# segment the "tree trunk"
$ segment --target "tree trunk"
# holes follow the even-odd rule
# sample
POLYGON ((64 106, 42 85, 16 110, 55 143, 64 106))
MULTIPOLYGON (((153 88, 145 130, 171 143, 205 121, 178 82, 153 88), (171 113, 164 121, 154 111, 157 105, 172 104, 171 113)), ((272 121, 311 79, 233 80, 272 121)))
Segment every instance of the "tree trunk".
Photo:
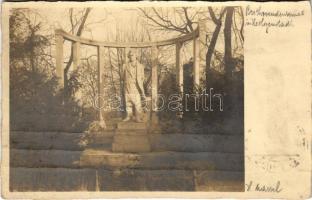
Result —
POLYGON ((206 54, 206 81, 207 85, 210 79, 210 74, 212 57, 214 52, 217 40, 221 29, 222 23, 222 18, 225 12, 225 9, 221 12, 219 18, 217 19, 211 7, 208 8, 211 17, 216 26, 211 39, 210 43, 208 47, 208 50, 206 54))
POLYGON ((234 67, 233 63, 232 54, 232 49, 231 34, 232 20, 234 11, 234 7, 228 7, 227 10, 226 19, 225 17, 224 35, 224 41, 225 49, 224 56, 225 72, 227 77, 231 77, 234 67))
MULTIPOLYGON (((71 46, 71 50, 69 60, 65 67, 64 72, 64 87, 65 97, 68 97, 69 93, 70 94, 68 86, 68 72, 71 65, 73 61, 73 43, 71 46)), ((87 8, 82 18, 82 20, 79 26, 76 34, 77 36, 81 36, 82 32, 83 32, 86 20, 91 10, 91 8, 87 8)))
POLYGON ((244 37, 243 33, 244 25, 245 21, 244 23, 244 14, 242 9, 240 6, 240 10, 242 21, 241 26, 240 33, 242 40, 243 41, 244 41, 244 37))
POLYGON ((125 97, 124 84, 123 75, 123 71, 122 67, 123 63, 122 55, 124 54, 123 49, 117 49, 117 62, 119 74, 119 79, 120 85, 119 90, 120 88, 120 94, 122 105, 122 109, 120 110, 125 111, 125 97))

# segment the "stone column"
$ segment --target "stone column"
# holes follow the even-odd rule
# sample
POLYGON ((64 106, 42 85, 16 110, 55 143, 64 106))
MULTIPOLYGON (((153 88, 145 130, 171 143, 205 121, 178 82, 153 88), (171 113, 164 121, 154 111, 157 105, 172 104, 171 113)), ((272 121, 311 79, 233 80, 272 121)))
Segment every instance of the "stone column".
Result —
POLYGON ((123 64, 127 64, 128 62, 128 55, 127 55, 130 49, 129 47, 125 47, 124 49, 125 53, 124 51, 125 55, 124 53, 125 59, 125 63, 123 64))
POLYGON ((98 46, 98 108, 99 108, 98 112, 99 116, 99 120, 101 127, 106 127, 103 115, 103 102, 104 98, 103 94, 104 90, 103 84, 104 84, 103 80, 104 76, 104 66, 105 68, 104 61, 105 57, 104 46, 98 46))
POLYGON ((158 65, 157 67, 158 61, 158 50, 157 46, 153 46, 152 49, 152 72, 151 82, 152 100, 152 111, 157 111, 157 104, 158 86, 158 65))
POLYGON ((80 63, 80 43, 78 42, 73 42, 73 70, 76 70, 80 63))
POLYGON ((193 79, 194 87, 197 88, 199 86, 200 82, 200 73, 199 69, 200 65, 199 60, 200 62, 199 53, 199 38, 197 37, 196 36, 193 40, 193 61, 194 59, 193 66, 193 79))
POLYGON ((182 44, 180 43, 176 43, 176 75, 177 83, 179 90, 180 93, 183 93, 183 69, 182 56, 181 52, 182 48, 182 44))
MULTIPOLYGON (((182 58, 182 43, 176 43, 176 75, 177 83, 179 91, 180 94, 182 99, 181 100, 183 99, 183 91, 184 93, 183 85, 184 81, 183 78, 184 78, 182 58)), ((179 111, 177 114, 178 118, 183 118, 183 111, 179 111)), ((179 106, 183 107, 182 104, 179 106)))
POLYGON ((151 104, 151 128, 153 132, 157 132, 159 131, 158 128, 159 122, 157 114, 158 108, 157 102, 158 98, 158 48, 157 46, 153 46, 151 50, 152 58, 152 63, 151 88, 152 95, 151 104))
POLYGON ((59 30, 56 30, 55 32, 56 48, 55 46, 56 56, 55 55, 56 63, 56 75, 58 79, 59 87, 61 89, 65 88, 64 87, 64 74, 63 61, 64 63, 63 56, 63 44, 64 40, 63 36, 59 33, 59 30))
POLYGON ((199 79, 204 81, 205 83, 206 77, 206 54, 208 49, 206 45, 206 25, 205 23, 206 21, 200 18, 198 22, 199 35, 198 38, 198 47, 199 53, 198 51, 199 57, 198 63, 199 67, 199 79))
MULTIPOLYGON (((80 64, 80 42, 73 42, 72 46, 73 54, 73 70, 77 70, 80 64)), ((82 101, 81 97, 82 99, 82 94, 81 90, 77 90, 75 94, 75 98, 80 106, 82 106, 82 102, 81 99, 82 101)))

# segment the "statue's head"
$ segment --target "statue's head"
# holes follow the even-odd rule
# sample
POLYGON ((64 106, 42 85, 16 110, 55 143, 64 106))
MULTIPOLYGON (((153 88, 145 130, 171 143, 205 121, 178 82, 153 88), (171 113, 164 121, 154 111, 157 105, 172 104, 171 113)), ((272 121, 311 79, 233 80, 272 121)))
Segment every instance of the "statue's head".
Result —
POLYGON ((129 60, 129 62, 135 61, 136 59, 136 55, 135 51, 130 49, 127 54, 127 56, 129 60))

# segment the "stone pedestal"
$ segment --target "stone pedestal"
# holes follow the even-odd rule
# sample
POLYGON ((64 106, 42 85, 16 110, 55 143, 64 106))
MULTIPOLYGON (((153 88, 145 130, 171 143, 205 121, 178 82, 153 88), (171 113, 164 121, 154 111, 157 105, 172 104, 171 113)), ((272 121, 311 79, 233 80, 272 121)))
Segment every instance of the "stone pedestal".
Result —
POLYGON ((151 150, 151 146, 149 140, 148 134, 147 125, 146 123, 128 122, 122 122, 118 123, 116 131, 114 137, 112 147, 112 151, 115 152, 125 152, 129 153, 146 152, 150 152, 151 150))
POLYGON ((117 131, 119 131, 123 132, 128 130, 133 131, 140 130, 138 131, 147 130, 148 126, 147 128, 147 123, 143 122, 132 122, 128 121, 130 122, 119 122, 117 125, 117 131))

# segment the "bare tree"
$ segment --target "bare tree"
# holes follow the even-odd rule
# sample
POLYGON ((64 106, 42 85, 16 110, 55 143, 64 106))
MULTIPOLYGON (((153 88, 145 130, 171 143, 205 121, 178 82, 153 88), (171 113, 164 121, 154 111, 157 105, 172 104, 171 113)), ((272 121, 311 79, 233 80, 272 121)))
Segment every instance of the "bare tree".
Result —
POLYGON ((240 33, 242 40, 243 42, 244 40, 243 30, 244 26, 244 16, 242 7, 239 7, 239 12, 238 12, 240 17, 242 20, 241 24, 240 33))
POLYGON ((224 33, 224 41, 225 49, 224 56, 225 72, 228 77, 231 76, 234 66, 233 67, 232 49, 232 38, 231 40, 232 32, 231 30, 232 24, 234 9, 234 7, 228 7, 226 8, 227 12, 225 20, 224 33))
POLYGON ((147 9, 139 8, 143 15, 153 23, 148 24, 158 30, 169 31, 173 31, 177 32, 181 34, 186 34, 191 32, 194 30, 195 18, 198 13, 196 11, 195 13, 191 15, 188 7, 183 7, 181 8, 174 8, 174 14, 170 16, 170 13, 173 13, 168 10, 169 9, 165 10, 159 7, 158 9, 154 8, 147 9))
POLYGON ((98 75, 96 66, 97 64, 96 58, 93 58, 97 56, 96 55, 92 55, 82 59, 83 62, 81 64, 77 71, 79 75, 79 81, 81 85, 82 83, 84 87, 81 88, 84 95, 81 97, 84 102, 84 104, 88 104, 92 105, 92 102, 94 102, 98 95, 98 75))
POLYGON ((110 77, 113 88, 115 94, 117 94, 117 91, 115 83, 114 74, 114 67, 112 61, 111 55, 111 51, 112 50, 108 49, 108 55, 110 70, 110 77))
MULTIPOLYGON (((70 32, 75 35, 77 36, 81 36, 84 30, 86 21, 91 10, 91 8, 87 8, 80 12, 82 13, 80 17, 78 19, 76 15, 74 15, 74 11, 73 8, 70 8, 69 10, 69 14, 70 18, 69 19, 71 24, 71 28, 70 32)), ((72 92, 68 91, 68 82, 69 78, 68 76, 68 72, 73 61, 73 43, 71 47, 70 55, 69 59, 64 69, 64 87, 65 95, 67 95, 71 93, 72 92)))
MULTIPOLYGON (((208 7, 208 10, 211 18, 215 25, 216 25, 214 30, 210 41, 208 46, 208 42, 206 40, 206 46, 207 44, 208 48, 206 55, 206 81, 210 81, 209 80, 211 65, 212 57, 214 54, 215 48, 217 41, 222 25, 222 19, 225 13, 226 9, 222 9, 219 15, 219 17, 216 16, 212 8, 213 7, 208 7)), ((207 40, 207 37, 206 38, 207 40)))

